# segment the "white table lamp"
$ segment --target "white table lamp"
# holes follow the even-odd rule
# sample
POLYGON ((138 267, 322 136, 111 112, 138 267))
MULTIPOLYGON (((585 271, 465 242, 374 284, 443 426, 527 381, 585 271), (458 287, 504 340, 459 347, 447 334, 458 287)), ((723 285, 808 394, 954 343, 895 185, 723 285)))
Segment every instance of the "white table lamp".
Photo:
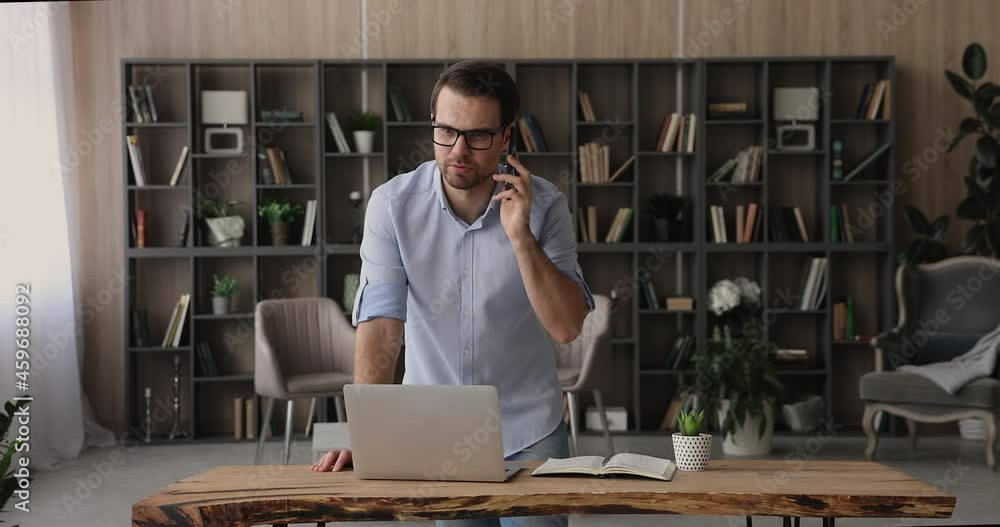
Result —
POLYGON ((206 127, 204 131, 204 152, 212 154, 242 154, 244 149, 244 134, 242 128, 229 128, 230 125, 246 125, 248 121, 247 91, 228 91, 206 90, 201 92, 201 123, 205 125, 222 125, 222 127, 206 127))
POLYGON ((820 97, 818 87, 805 87, 803 88, 775 88, 773 103, 773 118, 776 122, 785 123, 776 125, 777 144, 776 149, 790 151, 809 151, 815 149, 815 127, 813 123, 819 119, 820 97))

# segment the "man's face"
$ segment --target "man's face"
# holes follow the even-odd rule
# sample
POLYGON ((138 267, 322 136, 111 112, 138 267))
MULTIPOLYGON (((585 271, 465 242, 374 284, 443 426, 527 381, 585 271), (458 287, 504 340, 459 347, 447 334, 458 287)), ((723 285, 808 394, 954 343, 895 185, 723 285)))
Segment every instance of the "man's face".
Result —
POLYGON ((499 102, 491 98, 460 95, 446 86, 439 92, 436 107, 436 112, 432 117, 436 125, 449 127, 456 130, 465 131, 496 132, 493 138, 492 146, 485 150, 470 149, 466 136, 459 137, 454 146, 434 145, 435 158, 445 182, 453 188, 464 190, 472 189, 488 181, 493 186, 492 175, 496 173, 500 152, 506 148, 508 136, 500 130, 501 112, 499 102))

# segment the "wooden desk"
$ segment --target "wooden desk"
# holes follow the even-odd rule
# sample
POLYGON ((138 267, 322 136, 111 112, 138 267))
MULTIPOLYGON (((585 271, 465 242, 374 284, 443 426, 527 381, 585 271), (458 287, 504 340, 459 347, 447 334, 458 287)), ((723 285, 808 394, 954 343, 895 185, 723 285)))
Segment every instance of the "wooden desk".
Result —
MULTIPOLYGON (((526 469, 506 483, 485 483, 360 480, 354 472, 316 473, 303 466, 222 466, 175 483, 132 506, 132 526, 239 527, 263 524, 373 520, 447 519, 500 516, 584 514, 660 514, 812 517, 834 518, 838 517, 945 518, 951 516, 957 499, 909 476, 875 462, 808 462, 801 465, 780 460, 718 460, 705 472, 677 472, 671 483, 638 478, 532 477, 526 469)), ((525 462, 532 469, 538 462, 525 462)))

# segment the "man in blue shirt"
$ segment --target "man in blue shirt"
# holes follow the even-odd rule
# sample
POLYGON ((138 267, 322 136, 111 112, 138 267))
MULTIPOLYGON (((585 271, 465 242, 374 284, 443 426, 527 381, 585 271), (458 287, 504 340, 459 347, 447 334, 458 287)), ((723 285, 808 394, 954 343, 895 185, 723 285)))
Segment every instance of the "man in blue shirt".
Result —
MULTIPOLYGON (((577 263, 574 223, 565 196, 550 182, 531 173, 515 156, 507 156, 517 175, 496 174, 501 152, 507 148, 519 109, 518 86, 502 68, 486 63, 460 62, 444 70, 431 96, 431 114, 435 159, 376 188, 369 199, 361 248, 361 282, 351 317, 357 329, 354 383, 390 383, 402 342, 406 347, 404 384, 483 384, 496 386, 499 395, 504 455, 509 460, 568 456, 553 343, 575 340, 594 301, 577 263)), ((312 467, 317 471, 339 470, 351 461, 350 451, 331 451, 312 467)), ((564 518, 536 519, 542 521, 566 524, 564 518)))

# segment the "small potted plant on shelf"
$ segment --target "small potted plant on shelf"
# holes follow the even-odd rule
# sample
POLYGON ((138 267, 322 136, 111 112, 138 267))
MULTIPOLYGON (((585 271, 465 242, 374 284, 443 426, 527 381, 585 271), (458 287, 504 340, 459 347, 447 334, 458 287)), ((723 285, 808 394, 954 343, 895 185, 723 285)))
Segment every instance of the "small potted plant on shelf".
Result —
POLYGON ((687 241, 687 236, 684 232, 687 201, 685 198, 668 193, 657 193, 649 197, 649 208, 653 241, 668 242, 687 241))
POLYGON ((294 204, 287 201, 269 200, 263 204, 258 206, 258 214, 266 220, 270 226, 272 241, 272 245, 279 246, 287 245, 288 241, 288 225, 304 212, 301 204, 294 204))
POLYGON ((674 451, 674 458, 679 470, 686 471, 703 471, 708 469, 708 464, 711 452, 712 438, 711 434, 701 432, 704 419, 704 409, 696 412, 692 409, 685 409, 677 416, 678 432, 672 433, 672 440, 674 451))
POLYGON ((205 222, 209 244, 218 247, 239 247, 245 231, 245 222, 242 216, 235 214, 235 210, 244 204, 238 200, 211 199, 200 196, 198 205, 201 216, 205 222))
POLYGON ((358 153, 371 153, 373 149, 375 131, 380 127, 381 119, 378 114, 370 112, 361 112, 354 117, 353 122, 353 135, 358 153))
POLYGON ((212 297, 212 304, 213 314, 218 315, 223 315, 229 313, 231 309, 232 299, 234 293, 239 287, 238 282, 232 277, 213 274, 212 297))

